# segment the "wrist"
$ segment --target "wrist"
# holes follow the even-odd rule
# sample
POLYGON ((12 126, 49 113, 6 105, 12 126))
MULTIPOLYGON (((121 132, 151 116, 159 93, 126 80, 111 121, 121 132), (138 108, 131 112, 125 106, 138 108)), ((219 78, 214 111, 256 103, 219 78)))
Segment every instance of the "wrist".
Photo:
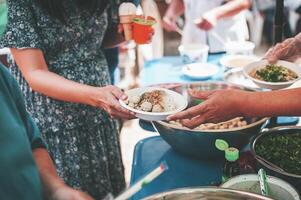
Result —
POLYGON ((95 107, 98 105, 98 94, 97 96, 99 88, 91 86, 90 85, 84 93, 84 97, 86 100, 85 104, 95 107))
POLYGON ((235 104, 238 108, 239 114, 240 116, 244 116, 249 117, 250 115, 249 111, 248 113, 248 108, 251 104, 252 106, 252 92, 247 92, 243 91, 239 96, 240 97, 236 98, 236 104, 235 104))

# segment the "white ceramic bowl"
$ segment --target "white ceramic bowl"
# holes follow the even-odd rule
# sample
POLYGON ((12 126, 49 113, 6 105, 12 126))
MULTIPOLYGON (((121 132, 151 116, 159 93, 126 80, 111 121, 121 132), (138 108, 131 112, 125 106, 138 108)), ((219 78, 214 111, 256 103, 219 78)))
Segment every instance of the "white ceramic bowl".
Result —
POLYGON ((225 49, 227 54, 232 55, 240 54, 243 55, 252 55, 254 51, 255 45, 253 42, 247 41, 230 41, 232 42, 227 42, 225 45, 225 49))
MULTIPOLYGON (((288 183, 278 178, 270 176, 267 176, 267 181, 269 189, 270 197, 276 200, 300 200, 300 198, 296 190, 288 183)), ((259 181, 258 176, 259 175, 253 174, 246 174, 248 175, 244 175, 236 176, 228 180, 228 181, 221 185, 221 187, 226 188, 249 192, 257 194, 261 194, 259 181)))
POLYGON ((186 44, 180 45, 178 49, 183 59, 183 62, 186 63, 200 62, 204 63, 207 62, 209 49, 209 46, 208 46, 204 44, 200 44, 196 43, 197 44, 186 44))
POLYGON ((249 75, 253 70, 258 69, 265 67, 268 63, 268 61, 266 60, 262 60, 260 61, 251 63, 243 68, 243 72, 246 77, 250 79, 257 85, 261 88, 265 88, 273 90, 276 90, 286 88, 290 86, 294 83, 300 79, 301 75, 301 67, 300 67, 293 63, 285 61, 279 60, 276 64, 280 65, 289 69, 296 73, 298 76, 298 78, 294 80, 285 82, 268 82, 260 80, 257 79, 252 77, 249 75))
POLYGON ((143 88, 137 88, 129 90, 125 92, 129 97, 132 96, 142 95, 143 93, 152 91, 157 90, 159 90, 164 91, 173 102, 176 108, 174 111, 164 112, 147 112, 135 109, 127 105, 124 101, 120 100, 119 101, 121 105, 121 106, 135 113, 136 113, 136 117, 144 120, 151 121, 157 121, 166 120, 167 116, 174 114, 183 110, 187 107, 188 103, 187 99, 185 97, 178 93, 168 89, 153 87, 145 87, 143 88))
POLYGON ((261 60, 257 57, 253 55, 224 55, 220 60, 220 64, 224 66, 224 67, 231 68, 240 68, 244 67, 253 62, 255 62, 261 60))
POLYGON ((182 73, 192 79, 202 80, 211 78, 211 77, 215 75, 219 72, 219 68, 215 65, 207 63, 191 63, 193 64, 188 64, 183 66, 182 71, 182 73))

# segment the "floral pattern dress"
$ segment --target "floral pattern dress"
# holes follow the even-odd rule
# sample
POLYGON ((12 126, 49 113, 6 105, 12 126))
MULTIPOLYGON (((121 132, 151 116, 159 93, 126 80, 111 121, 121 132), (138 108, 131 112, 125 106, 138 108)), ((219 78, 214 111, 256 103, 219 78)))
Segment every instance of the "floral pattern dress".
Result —
MULTIPOLYGON (((100 199, 110 192, 116 195, 125 187, 124 172, 121 157, 118 128, 118 123, 114 120, 110 119, 107 113, 100 109, 81 104, 59 101, 33 91, 24 79, 15 63, 10 59, 11 71, 18 81, 25 96, 28 110, 38 125, 46 142, 59 174, 68 185, 86 191, 96 199, 100 199)), ((105 86, 110 84, 107 64, 101 49, 102 40, 108 25, 108 8, 103 12, 96 12, 92 14, 86 11, 79 11, 72 0, 65 0, 67 20, 64 24, 48 15, 45 11, 39 8, 35 0, 7 0, 8 12, 8 23, 4 35, 0 40, 0 47, 23 48, 37 48, 42 50, 50 71, 70 80, 93 86, 105 86)))

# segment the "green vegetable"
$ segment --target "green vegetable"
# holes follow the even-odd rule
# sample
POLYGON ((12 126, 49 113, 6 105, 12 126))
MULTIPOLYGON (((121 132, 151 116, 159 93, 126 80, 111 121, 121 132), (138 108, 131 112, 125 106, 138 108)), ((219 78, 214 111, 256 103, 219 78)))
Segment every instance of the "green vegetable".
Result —
POLYGON ((258 142, 255 147, 255 151, 259 156, 281 168, 286 172, 294 174, 301 175, 301 131, 296 133, 284 134, 272 135, 268 135, 261 138, 258 142))
POLYGON ((296 79, 298 77, 295 73, 288 69, 284 67, 273 64, 270 64, 265 67, 261 69, 257 70, 255 75, 261 79, 268 82, 284 82, 296 79))

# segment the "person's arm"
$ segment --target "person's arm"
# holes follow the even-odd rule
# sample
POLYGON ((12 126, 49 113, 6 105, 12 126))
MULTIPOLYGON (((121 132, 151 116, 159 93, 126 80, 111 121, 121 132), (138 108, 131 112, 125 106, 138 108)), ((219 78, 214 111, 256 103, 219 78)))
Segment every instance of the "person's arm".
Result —
POLYGON ((85 104, 101 108, 107 111, 112 117, 129 119, 133 117, 133 113, 131 113, 120 106, 118 99, 126 99, 127 97, 121 90, 114 86, 99 87, 95 87, 79 83, 69 80, 50 71, 49 71, 43 54, 41 50, 32 48, 25 49, 21 49, 11 48, 11 51, 16 63, 17 64, 26 80, 29 84, 32 89, 43 94, 58 100, 85 104))
POLYGON ((44 197, 47 199, 52 200, 92 200, 92 197, 84 193, 69 187, 59 178, 56 172, 56 170, 50 157, 46 149, 42 148, 37 148, 33 150, 33 154, 39 173, 43 188, 44 197))
POLYGON ((168 120, 182 120, 182 124, 190 128, 194 128, 201 124, 206 123, 213 122, 213 123, 225 121, 233 118, 242 116, 249 117, 270 117, 283 115, 288 116, 301 116, 301 106, 300 102, 301 94, 301 88, 296 89, 292 89, 267 92, 248 92, 240 90, 219 90, 207 92, 194 91, 190 91, 192 97, 206 100, 204 102, 196 106, 190 108, 184 111, 168 117, 168 120))
POLYGON ((209 30, 213 28, 216 25, 217 21, 222 19, 231 17, 236 15, 242 11, 251 7, 251 0, 232 0, 227 3, 223 5, 217 7, 203 14, 204 15, 200 18, 195 20, 195 24, 200 28, 205 30, 209 30))
POLYGON ((183 0, 171 0, 171 1, 167 10, 163 18, 163 27, 168 31, 177 31, 178 28, 176 22, 177 18, 183 14, 184 14, 184 4, 183 0))

